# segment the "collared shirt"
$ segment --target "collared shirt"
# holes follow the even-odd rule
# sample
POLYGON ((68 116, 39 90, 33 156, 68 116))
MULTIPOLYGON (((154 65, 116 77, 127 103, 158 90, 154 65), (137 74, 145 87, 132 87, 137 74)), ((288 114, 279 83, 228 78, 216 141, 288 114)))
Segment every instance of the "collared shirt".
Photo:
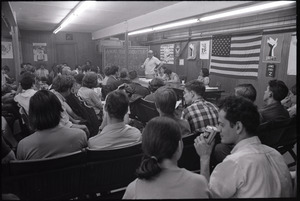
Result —
POLYGON ((58 92, 53 89, 50 91, 52 92, 57 96, 60 101, 62 106, 63 112, 61 112, 61 119, 59 124, 63 126, 65 126, 69 128, 74 124, 70 121, 70 120, 69 116, 66 110, 66 106, 64 106, 68 103, 66 103, 66 99, 58 92))
POLYGON ((213 104, 201 98, 195 101, 189 106, 183 110, 182 117, 188 121, 190 125, 192 133, 193 132, 199 129, 203 129, 208 125, 213 126, 217 126, 218 124, 218 108, 213 104))
POLYGON ((99 114, 102 108, 101 98, 98 95, 94 90, 86 87, 81 87, 78 91, 78 96, 79 96, 90 106, 94 109, 96 114, 99 114))
POLYGON ((281 120, 286 119, 290 117, 288 112, 280 102, 274 102, 274 103, 267 105, 259 110, 259 111, 261 115, 261 123, 262 123, 274 120, 281 120))
POLYGON ((88 140, 89 148, 96 149, 111 149, 120 148, 137 144, 141 142, 141 132, 136 128, 126 124, 124 122, 120 122, 120 123, 109 124, 105 126, 101 132, 96 135, 96 136, 92 137, 88 140))
POLYGON ((290 173, 283 157, 279 152, 272 148, 262 144, 257 136, 255 136, 240 141, 235 146, 231 152, 231 154, 226 157, 223 162, 217 165, 210 177, 209 186, 213 198, 260 198, 283 197, 290 197, 293 195, 292 190, 292 182, 290 173))
POLYGON ((155 67, 159 65, 162 62, 159 59, 153 56, 149 59, 149 57, 147 57, 143 65, 145 68, 145 74, 153 74, 154 76, 155 72, 154 70, 155 68, 155 67))
POLYGON ((22 90, 22 93, 17 94, 14 98, 15 102, 16 102, 25 109, 26 113, 29 114, 29 103, 30 99, 37 91, 33 89, 29 89, 25 90, 22 90))

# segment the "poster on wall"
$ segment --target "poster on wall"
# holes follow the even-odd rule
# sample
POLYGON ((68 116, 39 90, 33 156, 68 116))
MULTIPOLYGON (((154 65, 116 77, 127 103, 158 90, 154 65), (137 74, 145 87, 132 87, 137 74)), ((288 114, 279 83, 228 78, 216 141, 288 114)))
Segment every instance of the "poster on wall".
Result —
POLYGON ((12 46, 12 42, 1 42, 2 52, 2 59, 13 59, 13 53, 12 46))
POLYGON ((188 46, 188 55, 187 59, 190 60, 192 60, 196 58, 196 43, 194 42, 190 42, 188 46))
POLYGON ((34 61, 48 61, 47 55, 47 51, 46 48, 47 44, 45 43, 33 43, 33 49, 34 61))
POLYGON ((160 46, 160 60, 166 64, 174 64, 174 44, 164 44, 160 46))
POLYGON ((175 57, 179 57, 180 55, 180 49, 181 51, 180 43, 176 43, 175 46, 175 57))
POLYGON ((288 65, 287 74, 290 75, 296 75, 297 52, 296 53, 297 47, 297 40, 296 36, 292 36, 290 46, 289 57, 288 61, 288 65))
POLYGON ((264 47, 263 54, 263 62, 274 63, 280 63, 281 61, 281 55, 283 40, 283 35, 275 34, 271 35, 268 35, 264 36, 265 38, 263 46, 264 47))
POLYGON ((209 53, 210 49, 209 46, 209 41, 200 41, 200 59, 209 59, 209 53))

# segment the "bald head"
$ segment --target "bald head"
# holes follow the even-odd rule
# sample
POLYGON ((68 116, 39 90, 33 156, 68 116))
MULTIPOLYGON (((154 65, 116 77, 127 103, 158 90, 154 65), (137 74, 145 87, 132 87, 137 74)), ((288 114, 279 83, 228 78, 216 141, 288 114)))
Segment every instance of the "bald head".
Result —
POLYGON ((153 52, 154 51, 150 50, 148 52, 148 56, 150 59, 153 55, 153 52))

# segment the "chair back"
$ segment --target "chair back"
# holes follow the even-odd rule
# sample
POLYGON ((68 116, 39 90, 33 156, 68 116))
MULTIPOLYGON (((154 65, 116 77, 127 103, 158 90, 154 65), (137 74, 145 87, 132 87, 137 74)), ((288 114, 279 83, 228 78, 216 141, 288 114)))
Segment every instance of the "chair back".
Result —
POLYGON ((200 134, 195 133, 191 133, 191 134, 182 138, 183 144, 183 151, 181 157, 178 161, 178 166, 194 172, 200 172, 200 160, 199 156, 196 151, 194 147, 194 139, 200 134))
POLYGON ((86 183, 84 186, 85 188, 84 192, 92 194, 95 193, 107 193, 113 190, 125 187, 136 178, 135 173, 136 170, 139 166, 143 155, 141 147, 141 143, 128 147, 110 150, 97 150, 87 149, 87 161, 88 159, 86 170, 87 174, 86 183))
POLYGON ((73 153, 51 158, 35 160, 22 160, 11 161, 9 165, 10 171, 10 180, 7 182, 11 192, 15 194, 21 199, 34 199, 38 200, 51 199, 68 199, 76 197, 81 194, 81 182, 85 165, 86 156, 86 152, 82 151, 78 151, 73 153))
POLYGON ((155 117, 159 116, 159 114, 156 108, 155 103, 151 101, 147 101, 142 98, 140 98, 130 104, 130 117, 137 120, 141 122, 145 125, 148 121, 155 117))

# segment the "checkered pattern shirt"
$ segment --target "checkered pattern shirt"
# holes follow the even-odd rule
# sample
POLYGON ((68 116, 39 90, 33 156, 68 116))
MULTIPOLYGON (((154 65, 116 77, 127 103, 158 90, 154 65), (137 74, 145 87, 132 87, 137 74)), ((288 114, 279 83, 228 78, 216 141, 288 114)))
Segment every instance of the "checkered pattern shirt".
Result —
POLYGON ((187 120, 189 123, 191 128, 191 132, 193 132, 196 130, 202 130, 208 125, 213 126, 217 126, 218 124, 218 108, 213 104, 201 98, 195 101, 189 106, 183 110, 182 114, 182 118, 187 120))

